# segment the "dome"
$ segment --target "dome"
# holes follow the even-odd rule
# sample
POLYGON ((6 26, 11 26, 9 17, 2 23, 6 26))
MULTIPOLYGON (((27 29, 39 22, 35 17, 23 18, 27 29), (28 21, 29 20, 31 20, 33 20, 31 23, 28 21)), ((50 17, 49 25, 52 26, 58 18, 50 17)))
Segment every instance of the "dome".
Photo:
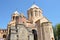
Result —
POLYGON ((18 10, 17 12, 16 10, 13 14, 13 16, 18 16, 19 14, 18 10))
POLYGON ((14 14, 19 14, 18 11, 15 11, 14 14))
POLYGON ((35 8, 33 7, 39 8, 35 3, 34 5, 33 5, 28 9, 35 8))

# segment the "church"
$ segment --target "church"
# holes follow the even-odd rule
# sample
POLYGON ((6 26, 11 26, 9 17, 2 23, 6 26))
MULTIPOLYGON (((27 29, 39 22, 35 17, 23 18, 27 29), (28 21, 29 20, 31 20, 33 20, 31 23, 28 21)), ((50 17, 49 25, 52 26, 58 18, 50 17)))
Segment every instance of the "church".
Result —
POLYGON ((19 13, 18 11, 13 12, 12 16, 11 17, 11 21, 8 23, 7 28, 8 29, 0 29, 0 40, 55 40, 54 37, 53 31, 52 24, 44 15, 43 17, 43 12, 37 5, 33 4, 27 11, 27 16, 28 14, 27 18, 25 17, 23 13, 19 13))

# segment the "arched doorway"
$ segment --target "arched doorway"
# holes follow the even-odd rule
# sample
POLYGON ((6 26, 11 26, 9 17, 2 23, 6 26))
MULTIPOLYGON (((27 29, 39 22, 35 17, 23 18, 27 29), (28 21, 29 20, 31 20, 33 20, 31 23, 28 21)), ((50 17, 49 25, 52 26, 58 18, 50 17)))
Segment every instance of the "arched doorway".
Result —
POLYGON ((3 38, 6 38, 6 35, 4 33, 3 38))
POLYGON ((34 40, 38 40, 37 37, 37 32, 34 28, 32 31, 32 32, 34 36, 34 40))

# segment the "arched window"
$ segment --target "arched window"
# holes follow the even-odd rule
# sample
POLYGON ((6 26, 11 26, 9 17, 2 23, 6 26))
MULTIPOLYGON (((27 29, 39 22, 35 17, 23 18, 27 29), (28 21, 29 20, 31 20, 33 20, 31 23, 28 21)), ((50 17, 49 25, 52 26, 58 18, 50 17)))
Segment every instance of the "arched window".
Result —
POLYGON ((16 20, 19 19, 19 16, 16 16, 16 20))
POLYGON ((32 31, 32 32, 34 36, 34 40, 37 40, 37 32, 34 28, 32 31))
POLYGON ((35 9, 35 16, 37 16, 37 11, 35 9))
POLYGON ((16 19, 20 17, 18 16, 16 16, 16 19))
POLYGON ((32 10, 31 12, 31 16, 33 16, 32 10))
POLYGON ((15 16, 13 16, 13 21, 15 18, 15 16))
POLYGON ((40 17, 40 13, 41 13, 39 10, 39 15, 40 17))
POLYGON ((6 35, 4 33, 3 38, 6 38, 6 35))

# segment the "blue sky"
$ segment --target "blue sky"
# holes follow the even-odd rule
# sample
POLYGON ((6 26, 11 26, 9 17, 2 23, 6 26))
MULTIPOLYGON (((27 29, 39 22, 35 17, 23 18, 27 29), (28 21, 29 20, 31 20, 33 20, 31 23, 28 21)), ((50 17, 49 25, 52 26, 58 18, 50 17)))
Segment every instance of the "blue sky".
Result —
POLYGON ((7 25, 10 20, 11 20, 11 16, 13 13, 14 12, 17 10, 19 12, 23 12, 23 13, 27 18, 27 10, 33 5, 34 1, 36 5, 40 7, 43 11, 43 15, 46 16, 52 23, 54 27, 57 23, 60 23, 60 0, 0 0, 0 29, 4 28, 2 29, 7 28, 7 25))

